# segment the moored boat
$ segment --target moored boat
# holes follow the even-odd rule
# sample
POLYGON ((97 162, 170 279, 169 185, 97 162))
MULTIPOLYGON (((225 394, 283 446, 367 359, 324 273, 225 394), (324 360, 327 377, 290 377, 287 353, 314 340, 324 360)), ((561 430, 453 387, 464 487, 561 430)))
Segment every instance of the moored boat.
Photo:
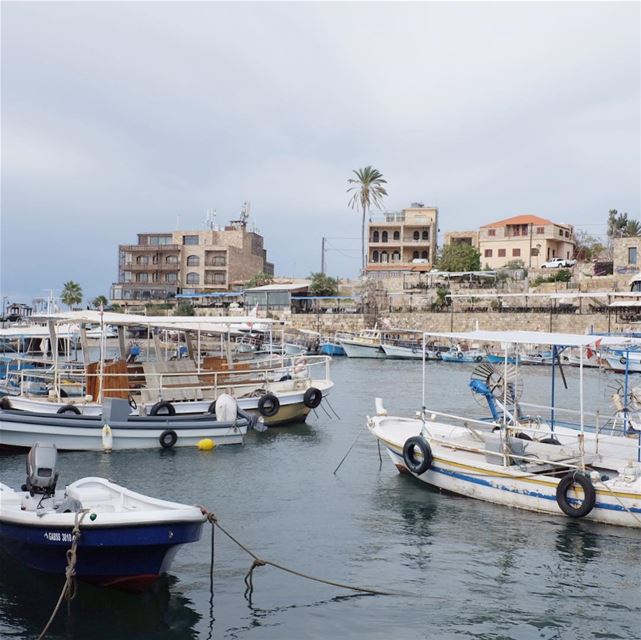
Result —
POLYGON ((0 483, 0 546, 3 551, 28 567, 43 572, 64 576, 68 565, 67 553, 74 540, 75 527, 81 532, 77 542, 75 574, 79 579, 105 586, 137 591, 146 589, 170 568, 173 559, 180 546, 200 539, 205 517, 199 508, 142 495, 103 478, 89 477, 77 480, 63 489, 57 489, 56 448, 49 444, 39 442, 28 455, 26 486, 20 492, 0 483))

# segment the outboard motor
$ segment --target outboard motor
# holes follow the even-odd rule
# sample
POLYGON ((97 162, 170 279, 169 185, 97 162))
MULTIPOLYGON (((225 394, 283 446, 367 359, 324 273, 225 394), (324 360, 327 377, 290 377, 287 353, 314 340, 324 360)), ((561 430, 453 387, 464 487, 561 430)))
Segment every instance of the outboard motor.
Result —
POLYGON ((45 496, 53 496, 55 493, 56 485, 59 473, 56 468, 57 460, 57 449, 54 444, 37 442, 30 450, 27 457, 26 466, 27 478, 23 490, 29 491, 31 495, 38 494, 45 496))

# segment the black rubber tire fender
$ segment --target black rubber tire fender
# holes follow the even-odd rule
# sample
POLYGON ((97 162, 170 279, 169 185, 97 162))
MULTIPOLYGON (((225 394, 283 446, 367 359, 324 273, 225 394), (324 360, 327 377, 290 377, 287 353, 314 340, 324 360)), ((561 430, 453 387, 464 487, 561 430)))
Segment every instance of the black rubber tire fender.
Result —
POLYGON ((482 362, 483 359, 482 356, 479 355, 474 358, 475 362, 482 362))
POLYGON ((538 442, 545 444, 549 444, 559 446, 561 445, 561 443, 556 437, 552 436, 548 436, 548 437, 542 439, 538 442))
POLYGON ((259 398, 257 407, 260 414, 266 417, 271 417, 275 416, 278 412, 280 408, 280 401, 275 395, 271 393, 267 393, 259 398))
POLYGON ((207 413, 211 415, 215 415, 216 413, 216 400, 213 400, 210 404, 207 410, 207 413))
POLYGON ((65 414, 69 413, 77 415, 81 415, 81 412, 77 407, 72 404, 62 405, 56 412, 58 414, 65 414))
POLYGON ((9 398, 7 396, 3 396, 5 397, 0 398, 0 409, 7 410, 9 410, 13 409, 12 405, 9 398))
POLYGON ((403 458, 406 466, 414 475, 420 475, 424 473, 432 466, 433 456, 431 448, 428 442, 423 438, 419 436, 415 436, 407 439, 403 448, 403 458), (417 459, 415 452, 415 448, 420 449, 422 456, 422 460, 417 459))
POLYGON ((164 430, 159 437, 159 441, 162 448, 168 449, 173 447, 176 443, 178 438, 176 432, 172 430, 164 430))
POLYGON ((596 500, 596 491, 590 479, 583 474, 574 471, 567 474, 560 480, 556 490, 556 497, 558 505, 563 512, 570 517, 577 518, 583 517, 589 514, 595 506, 596 500), (567 496, 568 491, 574 484, 578 484, 582 489, 584 494, 584 498, 581 504, 577 507, 572 506, 569 502, 567 496))
POLYGON ((627 361, 625 357, 621 357, 619 361, 621 363, 619 364, 625 365, 627 361))
POLYGON ((166 415, 170 416, 174 416, 176 413, 174 406, 169 402, 165 401, 161 401, 153 405, 150 411, 150 415, 154 416, 159 415, 163 416, 166 415), (161 411, 162 409, 166 409, 166 411, 161 411))
POLYGON ((128 403, 131 408, 135 411, 138 407, 135 399, 131 393, 129 394, 128 395, 128 403))
POLYGON ((323 397, 322 393, 319 389, 314 387, 311 387, 306 390, 304 395, 303 402, 305 406, 311 409, 318 407, 321 403, 323 397))
POLYGON ((462 360, 464 356, 462 352, 458 352, 456 357, 458 358, 456 359, 462 360))

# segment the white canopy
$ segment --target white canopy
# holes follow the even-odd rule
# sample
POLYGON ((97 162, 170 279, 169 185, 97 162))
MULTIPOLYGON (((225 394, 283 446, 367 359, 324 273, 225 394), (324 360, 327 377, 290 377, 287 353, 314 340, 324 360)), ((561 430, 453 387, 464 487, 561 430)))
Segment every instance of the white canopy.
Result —
POLYGON ((605 336, 578 334, 570 334, 527 331, 498 331, 476 330, 469 332, 425 332, 426 336, 433 338, 442 338, 480 342, 492 342, 514 344, 523 344, 553 346, 590 346, 597 348, 602 345, 606 346, 641 345, 641 338, 635 338, 620 336, 605 336))

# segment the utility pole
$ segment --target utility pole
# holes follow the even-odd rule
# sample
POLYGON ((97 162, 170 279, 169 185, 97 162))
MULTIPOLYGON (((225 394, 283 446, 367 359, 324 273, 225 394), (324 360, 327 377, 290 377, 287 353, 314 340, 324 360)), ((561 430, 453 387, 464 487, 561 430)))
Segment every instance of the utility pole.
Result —
POLYGON ((326 238, 322 236, 321 257, 321 273, 325 275, 325 244, 326 238))

